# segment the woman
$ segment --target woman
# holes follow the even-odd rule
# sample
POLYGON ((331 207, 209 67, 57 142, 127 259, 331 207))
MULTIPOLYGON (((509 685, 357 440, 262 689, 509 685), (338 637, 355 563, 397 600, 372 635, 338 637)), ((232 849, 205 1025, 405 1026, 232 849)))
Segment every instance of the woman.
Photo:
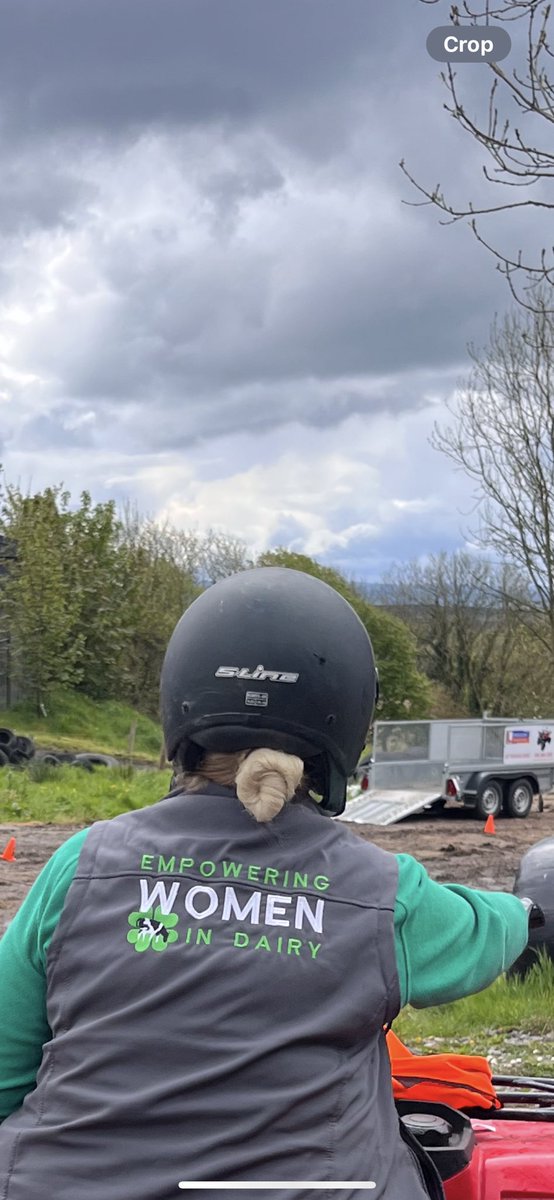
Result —
POLYGON ((170 796, 145 810, 129 812, 74 835, 50 860, 0 943, 2 1037, 0 1049, 0 1194, 4 1200, 28 1200, 46 1190, 50 1200, 164 1200, 180 1194, 210 1195, 193 1184, 213 1182, 212 1196, 226 1195, 225 1182, 244 1183, 233 1195, 256 1197, 255 1183, 273 1183, 275 1200, 333 1194, 333 1183, 351 1181, 340 1196, 420 1200, 428 1195, 420 1170, 399 1132, 383 1029, 406 1003, 419 1006, 445 1002, 485 987, 517 958, 527 942, 527 916, 518 898, 434 884, 414 858, 384 853, 329 818, 344 809, 347 779, 359 759, 379 691, 368 634, 349 605, 326 584, 294 571, 274 568, 242 572, 211 587, 185 612, 170 641, 162 673, 161 706, 168 755, 177 773, 170 796))

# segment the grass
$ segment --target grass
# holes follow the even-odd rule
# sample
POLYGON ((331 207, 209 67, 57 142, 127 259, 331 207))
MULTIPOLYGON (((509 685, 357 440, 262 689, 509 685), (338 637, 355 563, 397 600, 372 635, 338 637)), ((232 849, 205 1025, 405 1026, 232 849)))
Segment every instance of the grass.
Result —
POLYGON ((171 775, 169 770, 136 770, 128 765, 108 769, 100 767, 92 771, 72 766, 52 767, 36 761, 26 769, 4 768, 0 773, 0 823, 30 822, 85 825, 95 820, 108 819, 130 809, 145 807, 163 798, 169 790, 171 775))
POLYGON ((116 701, 97 702, 79 693, 60 690, 54 694, 47 707, 47 717, 39 716, 31 702, 22 703, 0 713, 0 727, 9 727, 17 733, 32 737, 38 748, 79 751, 94 751, 123 756, 129 754, 129 735, 133 722, 137 721, 135 744, 132 757, 138 761, 158 762, 162 740, 161 728, 155 721, 116 701))
POLYGON ((462 1053, 487 1056, 496 1074, 512 1073, 554 1076, 554 962, 545 956, 523 981, 502 977, 484 991, 453 1003, 422 1010, 404 1009, 395 1023, 395 1032, 416 1053, 462 1053))

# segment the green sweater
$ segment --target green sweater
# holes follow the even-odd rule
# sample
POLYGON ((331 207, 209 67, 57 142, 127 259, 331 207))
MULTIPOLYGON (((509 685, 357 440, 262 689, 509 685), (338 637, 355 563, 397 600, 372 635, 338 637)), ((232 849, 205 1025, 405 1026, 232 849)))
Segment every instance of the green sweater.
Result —
MULTIPOLYGON (((422 866, 409 855, 398 855, 399 881, 395 912, 396 955, 402 1003, 420 1007, 448 1002, 485 988, 519 956, 528 940, 527 915, 519 899, 509 894, 483 892, 456 885, 441 885, 431 880, 422 866)), ((0 1121, 21 1106, 24 1096, 34 1087, 42 1056, 42 1045, 51 1038, 46 1009, 46 962, 48 949, 62 911, 88 829, 74 835, 56 851, 39 876, 0 942, 0 1121)))

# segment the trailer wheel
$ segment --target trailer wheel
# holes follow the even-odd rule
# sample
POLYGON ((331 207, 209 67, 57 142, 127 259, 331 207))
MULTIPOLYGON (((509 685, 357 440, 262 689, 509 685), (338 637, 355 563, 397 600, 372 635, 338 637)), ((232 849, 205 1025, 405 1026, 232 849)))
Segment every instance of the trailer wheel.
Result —
POLYGON ((475 809, 477 817, 481 819, 485 819, 489 816, 495 817, 499 815, 502 809, 503 797, 502 789, 500 783, 494 779, 485 779, 480 784, 477 792, 475 809))
POLYGON ((523 778, 514 781, 509 785, 505 801, 505 808, 506 814, 510 817, 523 819, 527 817, 532 807, 534 793, 529 780, 523 778))

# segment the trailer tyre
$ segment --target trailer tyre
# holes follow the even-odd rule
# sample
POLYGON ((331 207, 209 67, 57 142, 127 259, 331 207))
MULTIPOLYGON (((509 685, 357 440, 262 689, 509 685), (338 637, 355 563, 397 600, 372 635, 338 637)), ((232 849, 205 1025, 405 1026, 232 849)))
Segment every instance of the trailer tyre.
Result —
POLYGON ((503 799, 503 794, 501 785, 498 780, 492 779, 486 779, 481 782, 477 792, 475 810, 478 818, 485 820, 490 816, 495 817, 499 815, 502 809, 503 799))
POLYGON ((512 782, 508 788, 505 801, 505 808, 506 814, 510 817, 522 819, 526 818, 531 810, 533 801, 533 789, 531 783, 526 779, 520 779, 512 782))

